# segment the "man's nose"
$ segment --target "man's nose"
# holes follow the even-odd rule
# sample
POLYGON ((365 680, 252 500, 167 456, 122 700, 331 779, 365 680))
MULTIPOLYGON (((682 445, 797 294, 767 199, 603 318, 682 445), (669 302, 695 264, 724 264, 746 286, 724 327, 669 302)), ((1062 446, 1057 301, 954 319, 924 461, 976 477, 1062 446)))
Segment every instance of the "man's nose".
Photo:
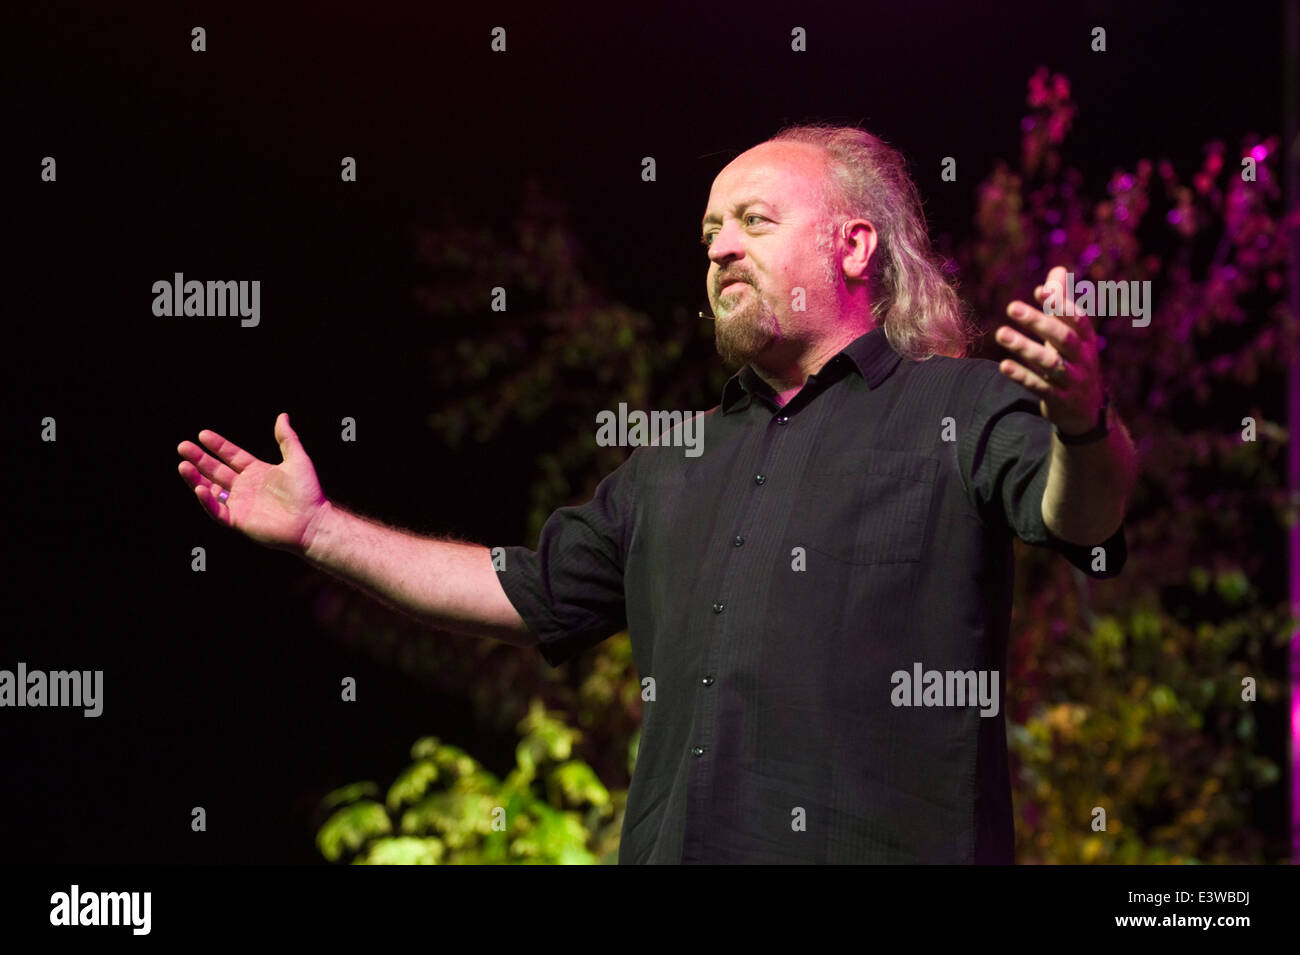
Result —
POLYGON ((714 235, 708 249, 708 256, 713 263, 720 263, 743 254, 743 248, 740 242, 740 228, 731 229, 731 223, 725 223, 714 235))

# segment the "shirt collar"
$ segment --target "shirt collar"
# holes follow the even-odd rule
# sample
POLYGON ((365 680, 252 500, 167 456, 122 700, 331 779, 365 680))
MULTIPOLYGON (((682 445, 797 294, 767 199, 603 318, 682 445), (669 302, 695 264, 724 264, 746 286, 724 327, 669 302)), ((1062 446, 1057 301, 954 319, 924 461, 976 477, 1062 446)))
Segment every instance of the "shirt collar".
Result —
MULTIPOLYGON (((846 362, 859 373, 870 388, 874 389, 890 375, 901 358, 893 349, 880 325, 851 342, 827 363, 822 372, 831 368, 833 364, 846 362)), ((747 364, 725 383, 720 404, 723 414, 747 406, 755 395, 773 396, 773 390, 754 370, 751 364, 747 364)))

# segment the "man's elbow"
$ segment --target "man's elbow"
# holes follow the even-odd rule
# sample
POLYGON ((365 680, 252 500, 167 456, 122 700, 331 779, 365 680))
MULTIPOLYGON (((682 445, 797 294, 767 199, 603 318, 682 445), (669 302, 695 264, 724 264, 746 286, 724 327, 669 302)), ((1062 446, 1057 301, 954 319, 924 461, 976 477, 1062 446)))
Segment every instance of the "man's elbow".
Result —
POLYGON ((1110 539, 1121 527, 1125 519, 1126 505, 1121 505, 1115 512, 1102 516, 1089 516, 1085 518, 1076 515, 1073 519, 1067 519, 1054 513, 1048 508, 1044 508, 1043 517, 1044 523, 1050 533, 1057 538, 1071 544, 1088 547, 1100 545, 1110 539))

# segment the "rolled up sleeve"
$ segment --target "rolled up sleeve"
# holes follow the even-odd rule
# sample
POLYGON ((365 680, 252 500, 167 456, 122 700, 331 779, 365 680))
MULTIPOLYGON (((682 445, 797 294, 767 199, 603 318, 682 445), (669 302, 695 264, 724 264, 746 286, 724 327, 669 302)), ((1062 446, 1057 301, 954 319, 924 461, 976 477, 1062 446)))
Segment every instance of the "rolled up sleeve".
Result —
POLYGON ((539 653, 554 667, 627 627, 624 580, 625 553, 633 512, 635 453, 600 482, 591 500, 581 505, 557 508, 543 525, 536 551, 520 546, 504 547, 504 565, 497 573, 507 597, 538 640, 539 653))
POLYGON ((1042 517, 1042 502, 1048 478, 1054 426, 1040 414, 1039 403, 1023 387, 1001 374, 994 363, 988 361, 982 388, 977 383, 978 393, 963 428, 959 429, 959 459, 970 498, 985 521, 999 522, 1028 544, 1046 547, 1065 556, 1070 563, 1092 577, 1102 579, 1118 576, 1128 558, 1124 523, 1106 540, 1090 545, 1078 545, 1059 538, 1048 529, 1042 517))

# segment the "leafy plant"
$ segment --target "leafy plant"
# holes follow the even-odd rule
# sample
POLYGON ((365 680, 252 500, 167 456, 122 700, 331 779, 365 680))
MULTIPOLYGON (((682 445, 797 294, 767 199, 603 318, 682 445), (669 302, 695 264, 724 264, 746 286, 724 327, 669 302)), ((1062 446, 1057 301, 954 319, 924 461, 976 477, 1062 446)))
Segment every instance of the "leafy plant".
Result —
POLYGON ((357 783, 334 791, 324 798, 323 807, 334 810, 317 834, 317 846, 328 861, 358 864, 584 864, 615 862, 626 792, 611 793, 587 764, 573 757, 573 744, 582 735, 536 701, 519 727, 522 737, 516 749, 516 767, 501 781, 461 749, 430 736, 417 740, 411 750, 412 763, 400 773, 380 800, 380 788, 374 783, 357 783))

